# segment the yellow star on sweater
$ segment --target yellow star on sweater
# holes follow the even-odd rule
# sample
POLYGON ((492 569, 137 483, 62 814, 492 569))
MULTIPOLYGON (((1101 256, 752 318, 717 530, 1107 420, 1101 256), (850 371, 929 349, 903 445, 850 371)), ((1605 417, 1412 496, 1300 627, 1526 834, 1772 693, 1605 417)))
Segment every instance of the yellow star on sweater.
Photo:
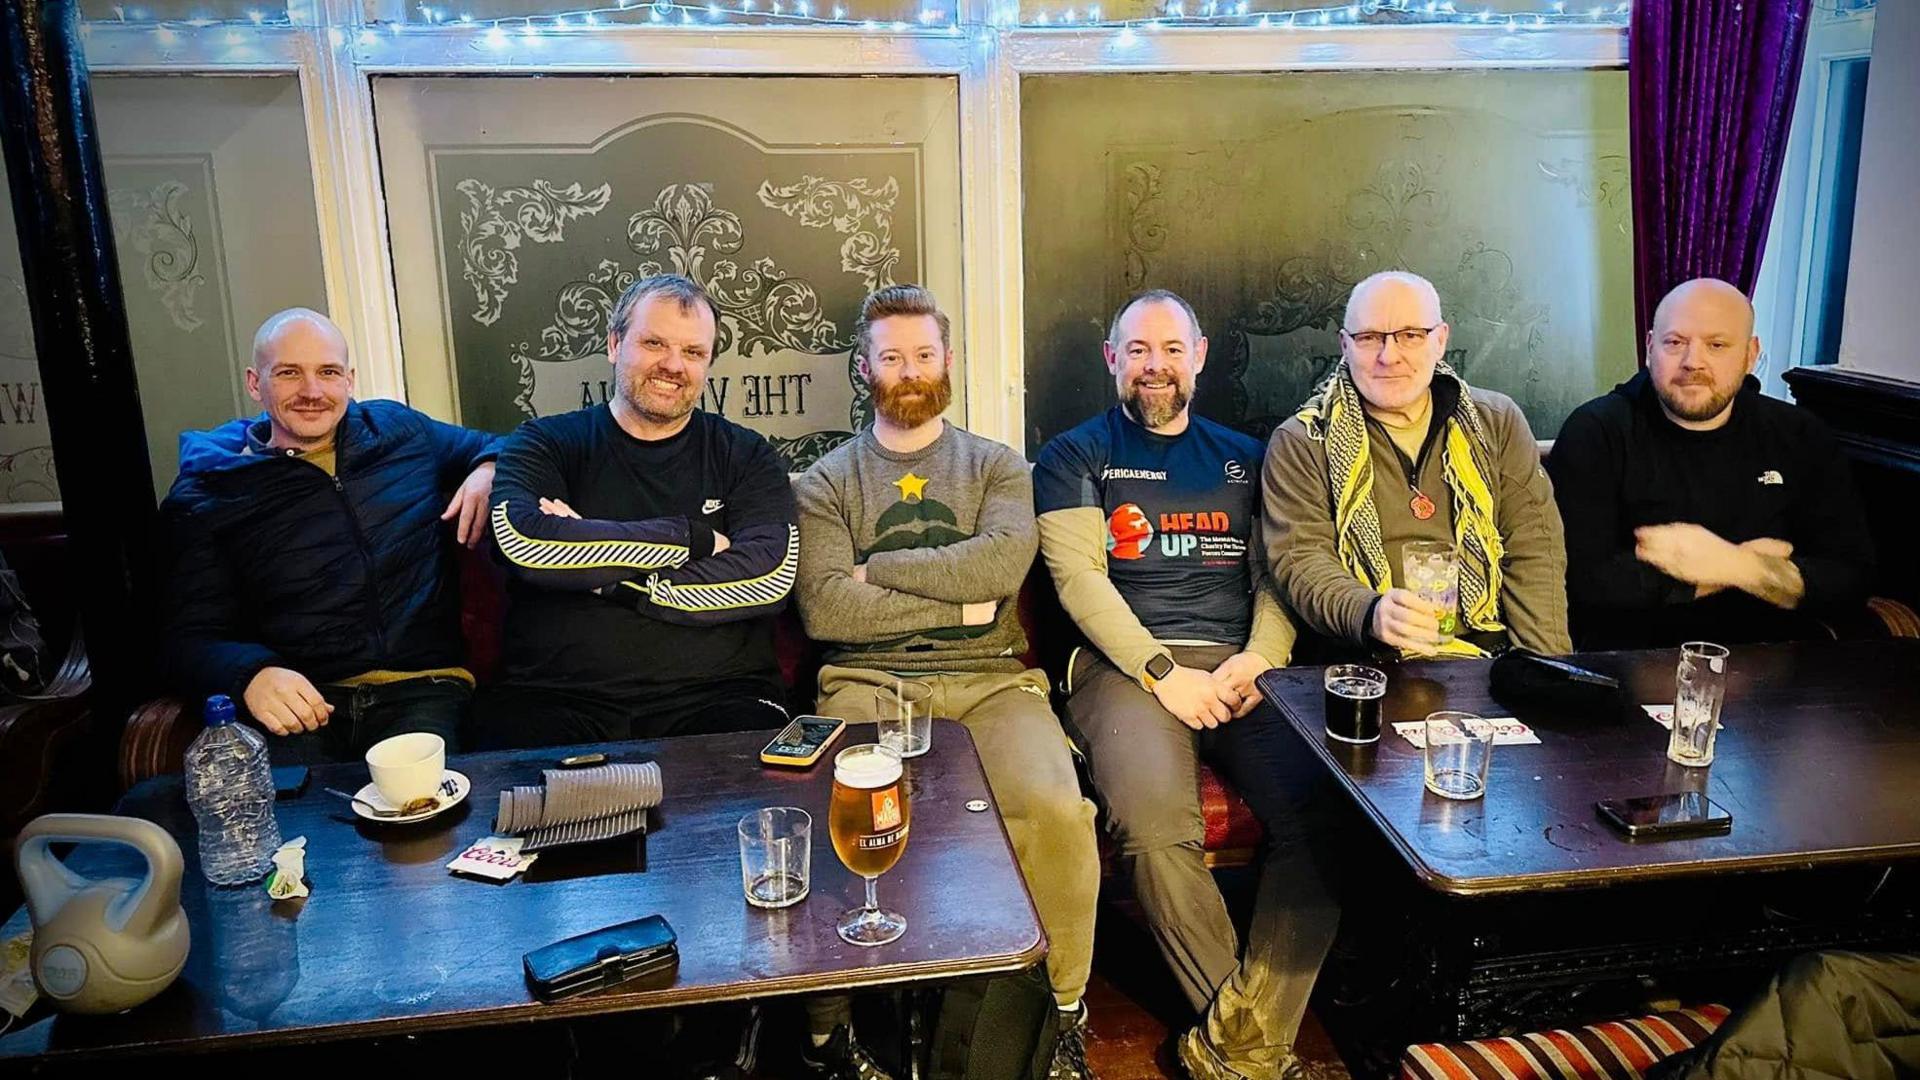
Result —
POLYGON ((929 480, 925 478, 919 477, 910 471, 902 477, 894 482, 894 486, 900 488, 902 500, 924 500, 924 489, 929 480))

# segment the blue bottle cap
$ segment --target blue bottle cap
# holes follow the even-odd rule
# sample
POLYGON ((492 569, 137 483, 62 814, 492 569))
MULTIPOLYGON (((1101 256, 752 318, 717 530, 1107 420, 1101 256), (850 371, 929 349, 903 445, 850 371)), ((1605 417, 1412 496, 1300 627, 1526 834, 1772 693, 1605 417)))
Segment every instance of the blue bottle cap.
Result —
POLYGON ((205 724, 209 727, 219 726, 236 722, 236 710, 231 698, 224 694, 210 695, 205 704, 204 711, 205 724))

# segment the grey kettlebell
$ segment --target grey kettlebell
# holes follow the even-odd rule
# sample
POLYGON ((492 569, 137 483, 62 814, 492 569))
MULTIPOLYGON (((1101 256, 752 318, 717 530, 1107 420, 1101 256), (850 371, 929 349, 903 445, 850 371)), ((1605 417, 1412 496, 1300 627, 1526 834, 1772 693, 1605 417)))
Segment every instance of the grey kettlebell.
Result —
POLYGON ((144 1003, 168 987, 183 969, 189 949, 189 926, 179 900, 184 861, 176 841, 162 827, 140 818, 94 814, 46 814, 34 820, 18 835, 15 860, 34 932, 29 962, 37 986, 55 1008, 75 1013, 113 1013, 144 1003), (111 843, 132 847, 147 860, 141 878, 86 878, 63 863, 48 848, 53 843, 111 843))

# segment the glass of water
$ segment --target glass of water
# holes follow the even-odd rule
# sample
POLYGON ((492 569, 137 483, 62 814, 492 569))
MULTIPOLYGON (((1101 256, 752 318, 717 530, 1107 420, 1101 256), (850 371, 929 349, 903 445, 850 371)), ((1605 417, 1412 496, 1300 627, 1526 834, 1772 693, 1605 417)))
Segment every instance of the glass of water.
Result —
POLYGON ((921 755, 930 749, 932 688, 923 682, 899 680, 876 689, 876 715, 879 744, 894 749, 903 760, 921 755))
POLYGON ((1471 713, 1454 711, 1440 711, 1429 714, 1424 725, 1425 786, 1435 794, 1449 799, 1466 800, 1482 797, 1486 791, 1495 726, 1492 722, 1471 713))
POLYGON ((1405 544, 1402 551, 1404 587, 1440 609, 1439 622, 1440 643, 1444 645, 1453 641, 1459 629, 1458 604, 1458 556, 1452 541, 1410 541, 1405 544))
POLYGON ((1724 698, 1729 649, 1709 642, 1688 642, 1681 647, 1677 670, 1675 706, 1667 755, 1669 759, 1684 766, 1699 767, 1711 764, 1714 758, 1716 736, 1724 698))
POLYGON ((810 846, 811 818, 806 810, 795 807, 772 807, 757 810, 742 817, 738 824, 739 845, 743 887, 747 901, 754 906, 765 908, 781 908, 797 903, 808 895, 810 879, 810 846))

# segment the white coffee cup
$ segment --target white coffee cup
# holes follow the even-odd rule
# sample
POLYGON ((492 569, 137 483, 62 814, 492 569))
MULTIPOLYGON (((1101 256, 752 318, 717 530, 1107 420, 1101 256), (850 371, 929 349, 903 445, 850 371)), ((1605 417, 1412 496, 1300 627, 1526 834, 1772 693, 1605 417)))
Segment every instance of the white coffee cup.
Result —
POLYGON ((372 746, 364 755, 373 782, 382 797, 396 809, 410 801, 435 794, 445 770, 445 740, 437 734, 417 732, 390 737, 372 746))

